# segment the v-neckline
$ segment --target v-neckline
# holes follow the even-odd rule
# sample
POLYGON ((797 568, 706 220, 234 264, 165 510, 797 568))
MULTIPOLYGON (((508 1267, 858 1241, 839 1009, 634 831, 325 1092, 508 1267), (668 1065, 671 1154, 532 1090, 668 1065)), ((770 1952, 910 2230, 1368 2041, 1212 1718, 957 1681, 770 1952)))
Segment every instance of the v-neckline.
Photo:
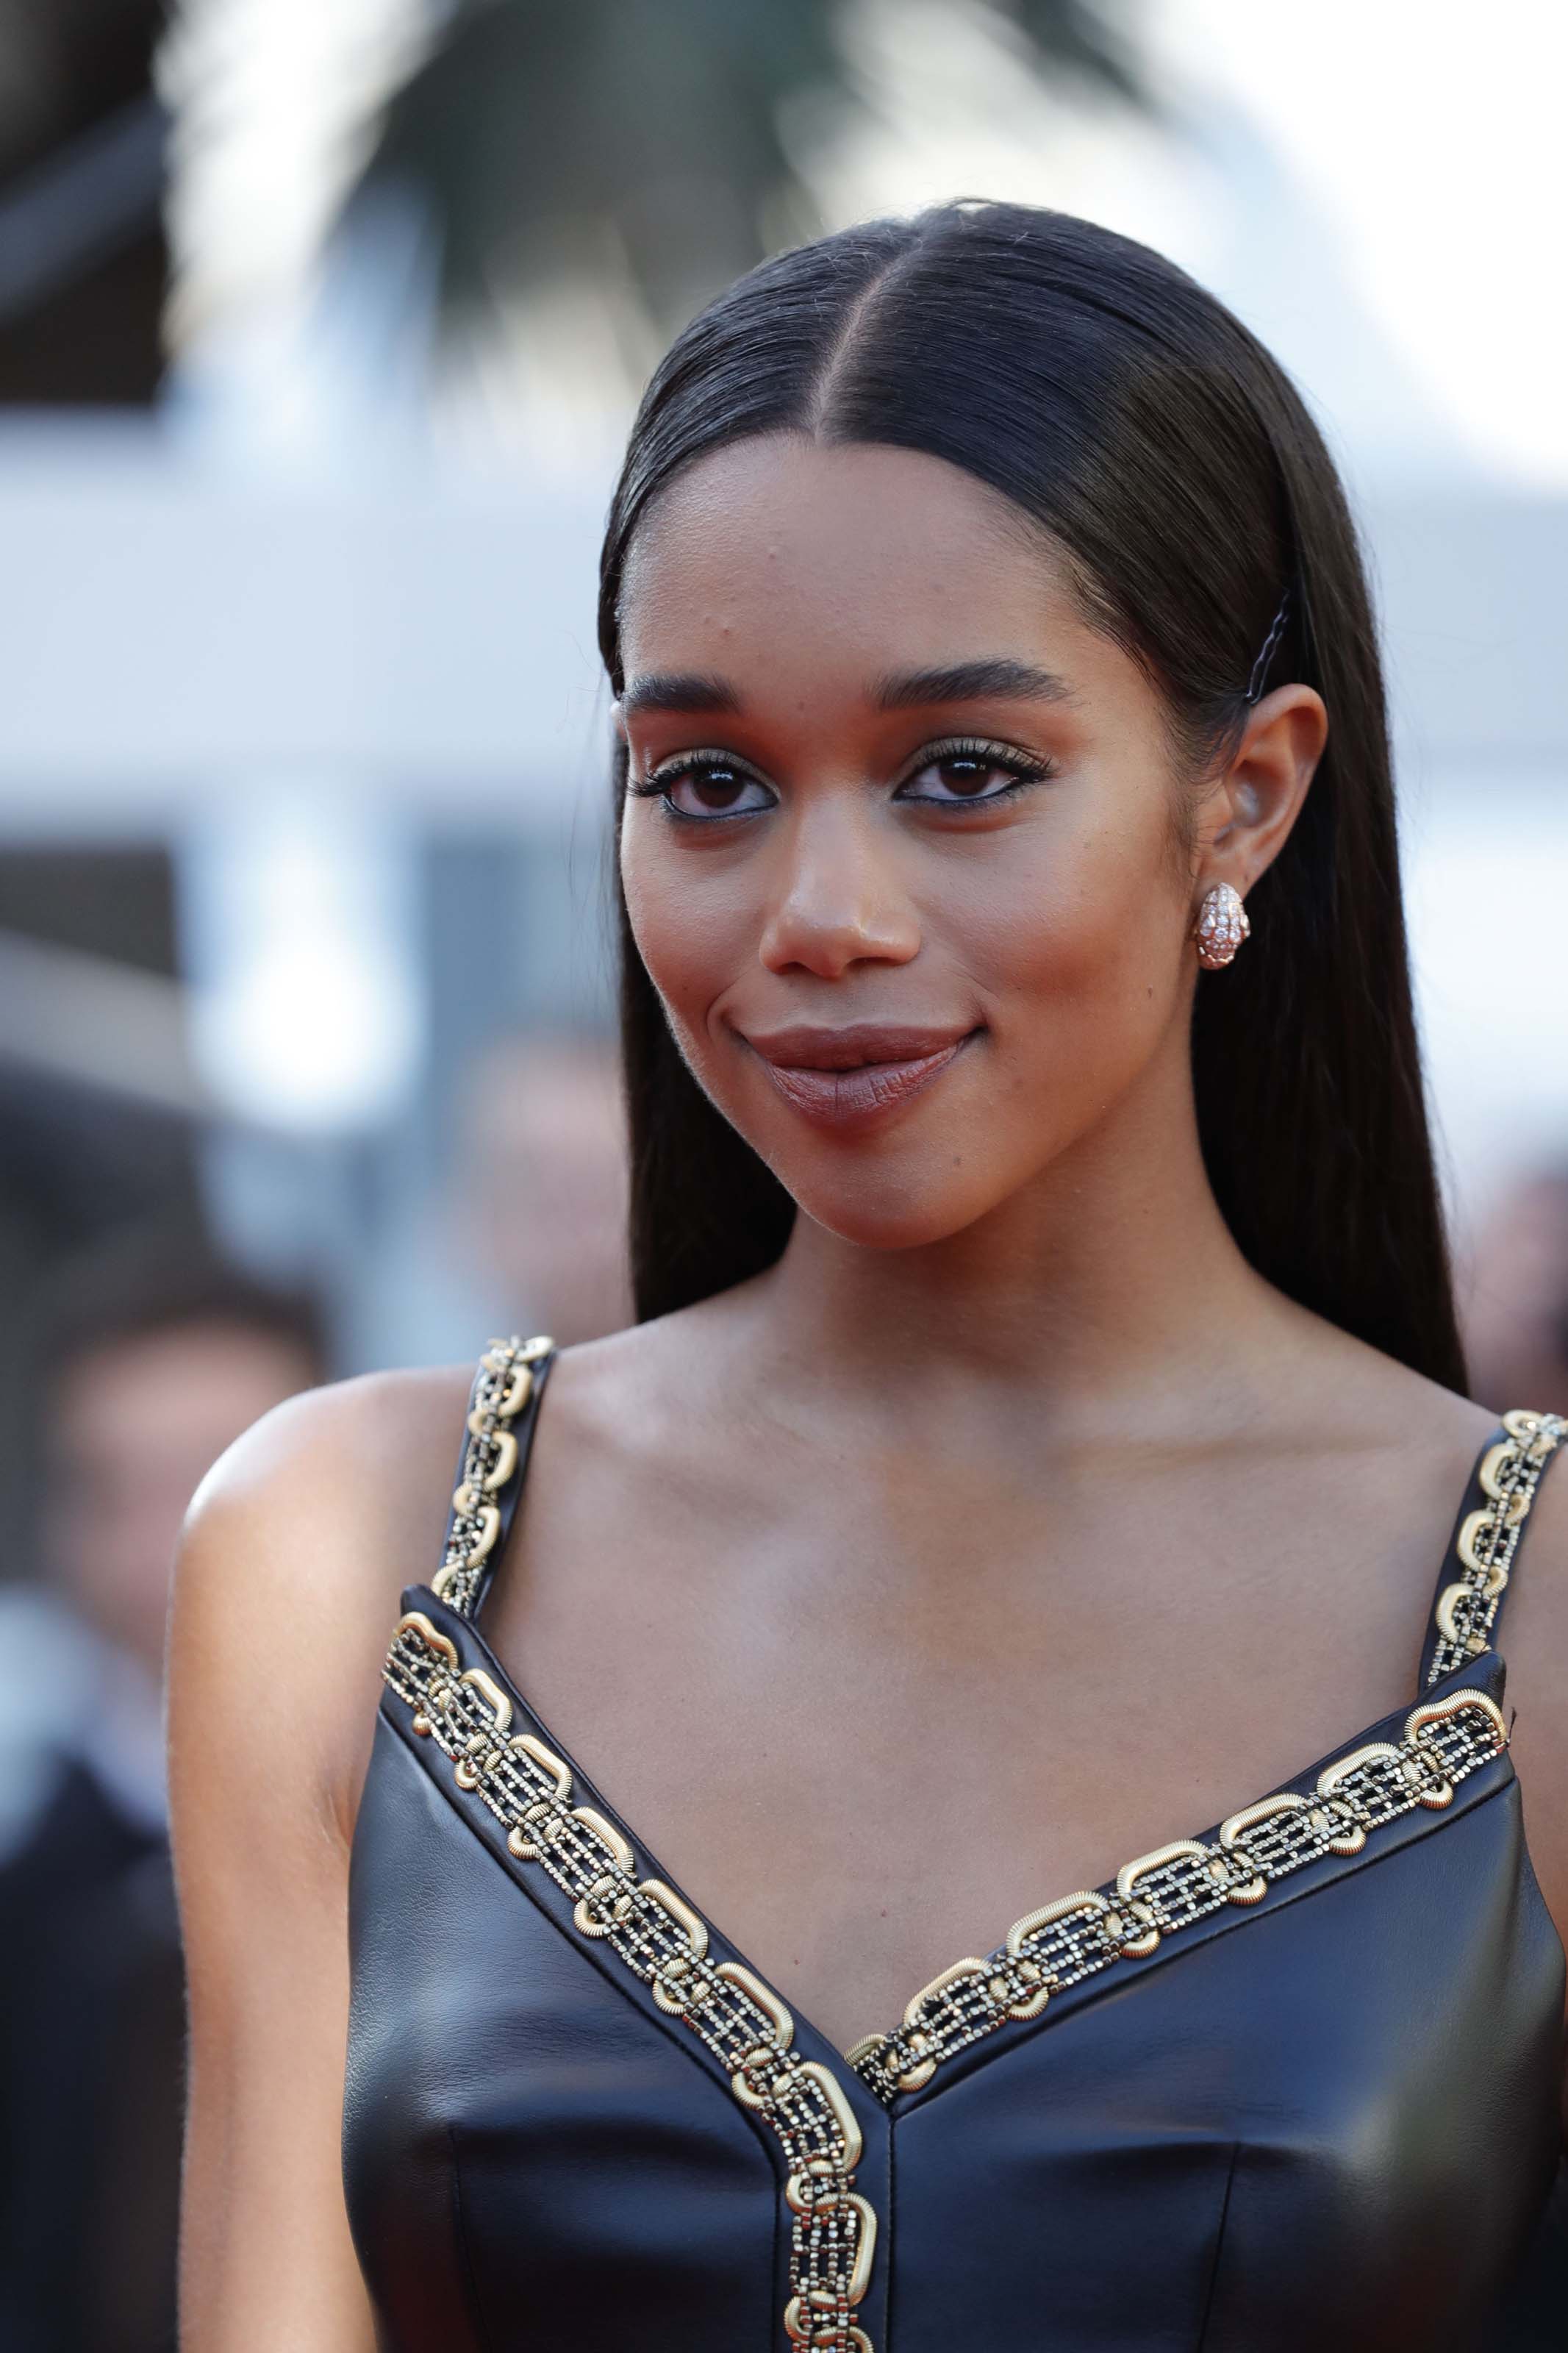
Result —
MULTIPOLYGON (((480 1654, 474 1663, 505 1701, 510 1718, 523 1717, 526 1728, 570 1776, 573 1791, 586 1794, 595 1817, 605 1821, 652 1879, 669 1892, 772 1997, 816 2045, 829 2052, 841 2081, 846 2073, 886 2108, 900 2094, 925 2088, 937 2066, 918 2056, 915 2071, 921 2080, 894 2084, 884 2068, 882 2083, 861 2071, 867 2053, 921 2030, 916 2021, 922 2006, 1017 1960, 1009 1950, 1021 1929, 1053 1926, 1052 1914, 1071 1924, 1076 1914, 1093 1922, 1125 1915, 1118 1957, 1135 1961, 1149 1958, 1164 1939, 1157 1933, 1150 1945, 1140 1917, 1148 1907, 1134 1887, 1151 1885, 1153 1873, 1237 1849, 1257 1892, 1222 1896, 1206 1915, 1195 1912, 1175 1923, 1177 1928, 1208 1916, 1215 1926, 1239 1924, 1244 1912, 1261 1901, 1272 1887, 1251 1866, 1258 1859, 1242 1841, 1249 1830, 1267 1834, 1270 1822, 1281 1819, 1276 1810, 1297 1795, 1297 1784, 1315 1784, 1338 1767, 1342 1773, 1363 1757, 1373 1757, 1378 1772, 1403 1774, 1406 1766, 1394 1735, 1421 1715, 1446 1724, 1456 1704, 1476 1704, 1496 1727, 1496 1755, 1506 1756, 1507 1730, 1495 1700, 1474 1683, 1459 1683, 1460 1673, 1500 1676, 1501 1663, 1496 1653, 1474 1660, 1431 1687, 1410 1709, 1397 1709, 1337 1743, 1324 1757, 1205 1835, 1176 1841, 1123 1866, 1116 1877, 1024 1915, 1003 1943, 985 1956, 969 1956, 942 1970, 906 2005, 902 2025, 856 2041, 847 2051, 814 2021, 799 2001, 780 1992, 775 1980, 727 1933, 715 1915, 688 1894, 681 1882, 666 1872, 652 1849, 540 1715, 475 1623, 423 1584, 405 1593, 403 1626, 420 1617, 447 1641, 480 1654), (1228 1923, 1223 1915, 1229 1902, 1239 1907, 1228 1923), (1238 1824, 1234 1839, 1226 1836, 1238 1824)), ((1356 1843, 1324 1844, 1323 1853, 1359 1861, 1368 1843, 1364 1831, 1356 1843)), ((1025 2006, 1014 2014, 1014 2022, 1029 2028, 1048 2014, 1047 2000, 1037 1997, 1039 2006, 1032 2012, 1025 2006)), ((1435 1801, 1400 1792, 1399 1812, 1435 1801)), ((1068 1984, 1097 1972, 1079 1967, 1068 1984)), ((468 1787, 458 1774, 458 1789, 468 1787)))
POLYGON ((1100 1972, 1124 1961, 1143 1972, 1394 1853, 1508 1791, 1512 1778, 1492 1626, 1542 1467, 1568 1432, 1553 1417, 1514 1416, 1473 1472, 1443 1567, 1463 1572, 1440 1590, 1412 1708, 1373 1725, 1202 1839, 1180 1840, 1123 1866, 1114 1880, 1026 1913, 994 1953, 953 1963, 907 2005, 901 2025, 841 2050, 692 1905, 537 1714, 476 1622, 519 1500, 552 1342, 492 1343, 475 1382, 442 1566, 430 1584, 409 1588, 385 1662, 383 1731, 416 1757, 435 1805, 450 1804, 468 1836, 510 1877, 524 1906, 535 1908, 652 2023, 681 2035, 695 2060, 723 2081, 773 2151, 784 2210, 784 2331, 791 2340, 868 2352, 887 2338, 886 2282, 876 2244, 892 2201, 892 2130, 911 2111, 1096 1994, 1100 1972))
MULTIPOLYGON (((1371 1831, 1419 1806, 1446 1810, 1457 1779, 1507 1750, 1508 1728, 1491 1694, 1456 1680, 1465 1672, 1501 1689, 1501 1662, 1489 1642, 1491 1625, 1542 1469, 1566 1433, 1555 1418, 1513 1412, 1475 1464, 1443 1563, 1443 1577, 1460 1569, 1462 1581, 1442 1588, 1421 1662, 1415 1704, 1359 1730, 1319 1761, 1204 1836, 1178 1840, 1123 1865, 1113 1879, 1024 1914, 992 1953, 954 1961, 909 2000, 900 2025, 840 2048, 663 1874, 650 1851, 550 1730, 479 1630, 478 1620, 520 1504, 542 1397, 556 1352, 550 1339, 492 1343, 475 1379, 443 1566, 433 1583, 414 1589, 386 1664, 389 1683, 403 1630, 421 1627, 457 1666, 457 1636, 486 1662, 455 1679, 484 1688, 491 1721, 475 1722, 472 1694, 462 1731, 469 1754, 452 1757, 458 1791, 479 1791, 498 1820, 502 1810, 482 1785, 487 1769, 507 1770, 501 1738, 517 1711, 534 1725, 531 1772, 560 1782, 555 1806, 581 1781, 599 1800, 571 1818, 592 1825, 601 1883, 572 1915, 585 1936, 612 1933, 592 1915, 595 1904, 643 1901, 629 1874, 638 1851, 653 1869, 653 1886, 700 1935, 724 1942, 761 2014, 800 2027, 883 2105, 925 2087, 945 2059, 1006 2023, 1031 2026, 1052 2000, 1117 1959, 1150 1960, 1170 1933, 1262 1904, 1277 1881, 1312 1862, 1359 1861, 1371 1831), (424 1596, 454 1628, 443 1634, 419 1603, 424 1596)), ((430 1734, 436 1726, 416 1711, 412 1729, 430 1734)), ((512 1856, 538 1855, 526 1838, 512 1856)))

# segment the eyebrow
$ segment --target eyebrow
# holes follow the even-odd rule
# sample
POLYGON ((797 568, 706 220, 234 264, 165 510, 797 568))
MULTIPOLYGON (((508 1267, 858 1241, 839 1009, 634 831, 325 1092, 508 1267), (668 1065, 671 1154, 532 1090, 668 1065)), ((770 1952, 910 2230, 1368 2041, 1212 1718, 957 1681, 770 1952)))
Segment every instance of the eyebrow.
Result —
POLYGON ((735 690, 720 678, 696 673, 650 673, 629 683, 620 699, 623 713, 628 716, 647 711, 685 713, 739 711, 742 702, 735 690))
POLYGON ((888 712, 928 704, 999 700, 1026 700, 1065 702, 1074 700, 1072 691, 1062 679, 1048 670, 1011 659, 998 658, 889 675, 879 681, 875 694, 879 708, 888 712))
MULTIPOLYGON (((1041 668, 1008 658, 994 658, 888 675, 879 681, 873 696, 879 709, 890 712, 934 704, 998 700, 1025 700, 1067 702, 1075 699, 1071 689, 1058 675, 1041 668)), ((704 673, 655 673, 632 681, 622 693, 621 707, 626 717, 650 711, 675 713, 738 712, 742 700, 727 681, 704 673)))

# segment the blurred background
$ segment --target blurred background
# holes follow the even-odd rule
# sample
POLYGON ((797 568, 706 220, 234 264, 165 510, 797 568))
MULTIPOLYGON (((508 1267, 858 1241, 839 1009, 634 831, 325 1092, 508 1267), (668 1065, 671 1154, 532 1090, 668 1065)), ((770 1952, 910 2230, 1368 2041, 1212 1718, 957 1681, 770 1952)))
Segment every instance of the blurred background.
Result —
POLYGON ((0 2341, 9 2353, 169 2348, 181 2024, 157 1740, 161 1628, 174 1531, 192 1486, 226 1440, 277 1398, 362 1366, 467 1356, 506 1328, 584 1337, 625 1320, 605 878, 607 704, 593 646, 596 538, 632 403, 663 342, 700 301, 767 250, 859 216, 969 193, 1079 211, 1162 247, 1226 299, 1294 371, 1341 457, 1370 541, 1388 638, 1420 999, 1482 1400, 1568 1408, 1568 337, 1561 295, 1568 16, 1552 0, 1320 0, 1310 15, 1230 0, 0 0, 0 1649, 8 1668, 0 1780, 0 2341))

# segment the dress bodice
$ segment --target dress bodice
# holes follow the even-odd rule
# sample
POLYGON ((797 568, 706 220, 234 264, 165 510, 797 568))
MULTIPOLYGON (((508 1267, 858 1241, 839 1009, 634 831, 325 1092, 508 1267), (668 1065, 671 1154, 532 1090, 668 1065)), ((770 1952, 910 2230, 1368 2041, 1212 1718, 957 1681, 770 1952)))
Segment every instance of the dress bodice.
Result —
POLYGON ((842 2054, 731 1945, 540 1721, 486 1645, 476 1620, 520 1491, 551 1355, 546 1342, 495 1345, 476 1381, 444 1564, 404 1598, 354 1841, 351 1896, 353 1988, 343 2152, 350 2217, 387 2353, 786 2353, 789 2347, 868 2353, 1380 2353, 1528 2346, 1557 2242, 1547 2211, 1559 2158, 1564 1956, 1529 1867, 1492 1635, 1538 1483, 1568 1432, 1555 1417, 1511 1413, 1478 1462, 1456 1524, 1415 1701, 1222 1825, 1128 1862, 1112 1879, 1025 1914, 994 1954, 962 1959, 913 1998, 894 2028, 842 2054))

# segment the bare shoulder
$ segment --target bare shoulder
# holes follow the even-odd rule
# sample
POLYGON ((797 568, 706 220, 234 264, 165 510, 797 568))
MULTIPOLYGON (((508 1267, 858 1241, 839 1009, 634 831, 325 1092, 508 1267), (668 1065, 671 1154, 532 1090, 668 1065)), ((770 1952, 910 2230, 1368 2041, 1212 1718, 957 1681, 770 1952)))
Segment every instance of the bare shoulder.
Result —
POLYGON ((678 1466, 677 1432, 691 1424, 694 1409, 722 1395, 728 1412, 744 1412, 756 1385, 744 1377, 764 1319, 759 1313, 756 1283, 745 1282, 681 1310, 560 1351, 551 1374, 548 1455, 573 1470, 590 1458, 600 1474, 616 1463, 631 1467, 657 1463, 662 1484, 678 1466))
POLYGON ((1532 1861, 1560 1931, 1568 1936, 1568 1440, 1557 1449, 1537 1492, 1510 1585, 1498 1642, 1507 1660, 1509 1710, 1517 1711, 1511 1747, 1522 1790, 1532 1861))
POLYGON ((289 1402, 254 1426, 213 1468, 192 1506, 176 1568, 169 1672, 171 1822, 189 1984, 190 2097, 182 2228, 182 2306, 185 2337, 217 2348, 262 2336, 279 2343, 368 2347, 373 2332, 342 2207, 340 2151, 349 1994, 349 1863, 353 1827, 376 1720, 382 1660, 402 1584, 426 1576, 436 1557, 462 1428, 466 1372, 383 1375, 326 1388, 289 1402))
POLYGON ((401 1587, 427 1577, 437 1559, 470 1376, 465 1367, 381 1373, 331 1385, 290 1400, 262 1419, 221 1457, 198 1491, 188 1515, 176 1572, 171 1644, 171 1697, 177 1770, 180 1727, 194 1721, 205 1727, 217 1711, 250 1714, 260 1697, 269 1745, 320 1770, 322 1786, 351 1817, 374 1721, 380 1663, 401 1587))
MULTIPOLYGON (((1567 1440, 1550 1454, 1527 1524, 1496 1638, 1507 1662, 1509 1710, 1514 1720, 1512 1752, 1522 1792, 1531 1854, 1539 1882, 1560 1931, 1568 1938, 1568 1461, 1567 1440)), ((1342 1360, 1349 1394, 1374 1412, 1385 1443, 1405 1447, 1413 1495, 1430 1494, 1433 1510, 1454 1516, 1469 1471, 1499 1427, 1500 1415, 1439 1388, 1371 1351, 1361 1352, 1374 1360, 1370 1367, 1342 1360)), ((1508 1403, 1530 1410, 1533 1401, 1523 1398, 1508 1403)))
POLYGON ((691 1573, 700 1560, 725 1557, 776 1490, 781 1453, 809 1461, 819 1441, 819 1410, 807 1376, 794 1383, 763 1285, 755 1279, 656 1319, 559 1352, 530 1462, 527 1504, 494 1605, 502 1630, 521 1643, 522 1593, 537 1599, 560 1566, 584 1591, 584 1558, 593 1558, 595 1588, 608 1601, 623 1582, 641 1585, 654 1553, 667 1571, 677 1554, 691 1573))
POLYGON ((1292 1352, 1313 1402, 1323 1412, 1362 1430, 1376 1444, 1470 1448, 1472 1455, 1497 1424, 1497 1415, 1316 1314, 1288 1302, 1286 1312, 1296 1327, 1298 1345, 1292 1352))
POLYGON ((1474 1462, 1499 1424, 1497 1415, 1315 1314, 1290 1304, 1288 1312, 1295 1329, 1286 1364, 1290 1415, 1314 1452, 1354 1475, 1359 1463, 1363 1481, 1385 1491, 1393 1508, 1413 1527, 1447 1530, 1474 1462))

